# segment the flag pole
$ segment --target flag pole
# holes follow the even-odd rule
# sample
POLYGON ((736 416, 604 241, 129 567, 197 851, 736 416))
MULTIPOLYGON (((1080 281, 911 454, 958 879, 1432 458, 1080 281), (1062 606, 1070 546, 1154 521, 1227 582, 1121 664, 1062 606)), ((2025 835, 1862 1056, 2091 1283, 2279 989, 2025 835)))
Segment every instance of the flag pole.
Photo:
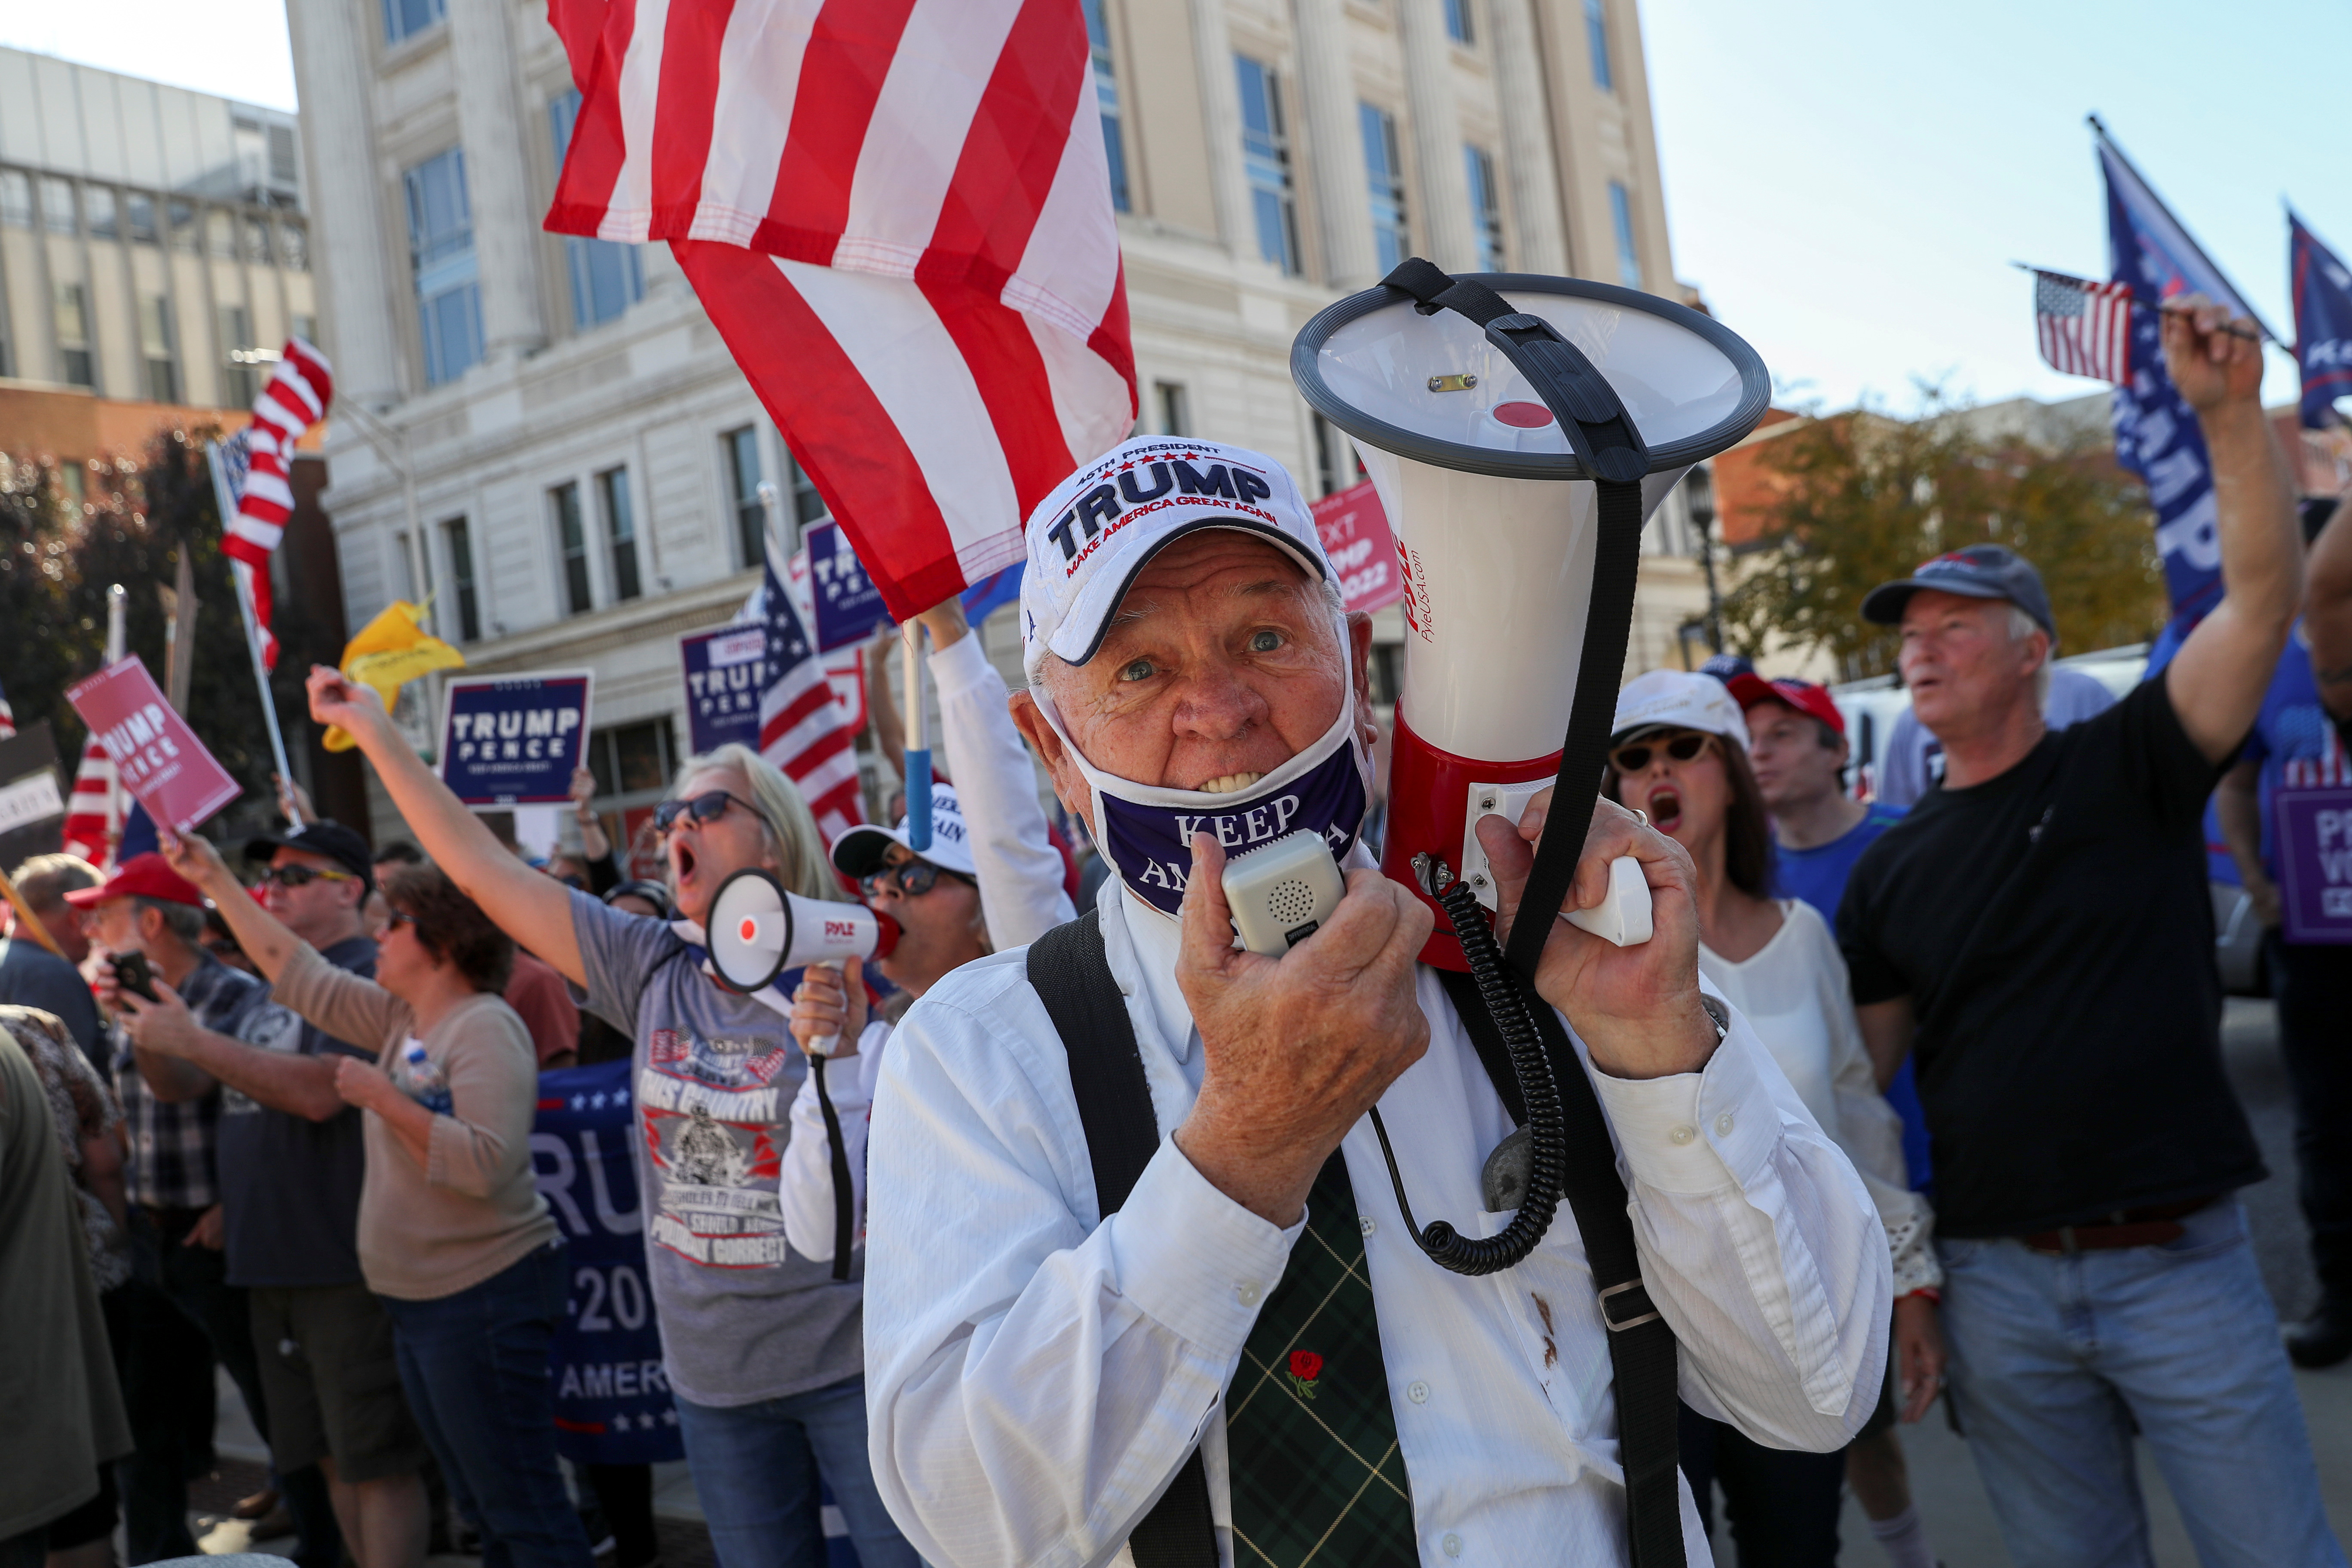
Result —
POLYGON ((2210 271, 2238 295, 2240 303, 2258 330, 2258 341, 2285 343, 2255 312, 2252 304, 2221 270, 2117 142, 2098 114, 2094 112, 2085 115, 2085 121, 2102 149, 2110 153, 2173 226, 2183 241, 2210 271))
POLYGON ((57 940, 25 899, 15 884, 4 872, 0 872, 0 894, 14 910, 18 920, 48 950, 61 958, 66 957, 57 940))
MULTIPOLYGON (((278 775, 290 787, 293 780, 270 688, 247 576, 238 562, 231 561, 232 578, 278 775)), ((237 511, 229 490, 217 441, 206 441, 207 461, 224 533, 237 511)), ((298 806, 294 804, 291 787, 281 792, 283 807, 292 826, 299 828, 304 825, 298 806)))
POLYGON ((907 806, 908 847, 919 855, 931 846, 932 761, 928 741, 922 679, 923 625, 911 616, 903 626, 905 668, 903 679, 907 806))

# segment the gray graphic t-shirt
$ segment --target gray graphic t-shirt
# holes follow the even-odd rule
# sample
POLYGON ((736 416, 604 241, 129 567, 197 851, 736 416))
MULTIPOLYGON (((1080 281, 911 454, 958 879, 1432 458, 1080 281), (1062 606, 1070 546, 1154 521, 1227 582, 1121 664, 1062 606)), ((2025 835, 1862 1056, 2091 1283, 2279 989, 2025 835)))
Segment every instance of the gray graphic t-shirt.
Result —
POLYGON ((807 1068, 782 1016, 726 990, 700 971, 690 949, 663 921, 611 910, 588 893, 572 894, 573 920, 588 981, 585 1006, 631 1036, 638 1134, 633 1140, 646 1220, 648 1264, 672 1389, 693 1404, 736 1406, 838 1383, 862 1372, 862 1282, 834 1282, 829 1263, 803 1258, 786 1244, 778 1192, 792 1103, 807 1068))

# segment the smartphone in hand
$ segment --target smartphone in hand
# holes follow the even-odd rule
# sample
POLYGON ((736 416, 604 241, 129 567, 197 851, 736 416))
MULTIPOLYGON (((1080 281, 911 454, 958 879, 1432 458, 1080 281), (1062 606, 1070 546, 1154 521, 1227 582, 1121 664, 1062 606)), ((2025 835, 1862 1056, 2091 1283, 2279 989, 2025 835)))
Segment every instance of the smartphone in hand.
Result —
POLYGON ((117 983, 121 988, 149 1002, 160 1002, 153 986, 152 970, 145 953, 133 951, 112 954, 111 961, 117 983))

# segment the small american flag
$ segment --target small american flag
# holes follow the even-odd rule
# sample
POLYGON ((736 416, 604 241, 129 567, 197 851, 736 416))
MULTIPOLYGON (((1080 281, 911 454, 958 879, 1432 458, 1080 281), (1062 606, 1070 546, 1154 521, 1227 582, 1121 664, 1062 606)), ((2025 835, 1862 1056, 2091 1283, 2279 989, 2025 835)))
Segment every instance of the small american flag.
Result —
POLYGON ((115 765, 95 736, 88 742, 74 780, 62 828, 63 847, 95 865, 106 868, 112 862, 115 837, 121 828, 115 765))
POLYGON ((274 668, 278 648, 271 628, 273 608, 269 566, 294 504, 288 473, 295 445, 310 426, 324 418, 332 395, 331 372, 323 355, 306 341, 297 337, 287 341, 275 370, 255 403, 252 424, 220 448, 229 493, 238 505, 236 517, 224 519, 223 550, 252 603, 266 667, 274 668))
POLYGON ((825 668, 786 590, 786 569, 772 539, 769 542, 759 617, 766 634, 766 665, 773 676, 761 695, 758 752, 800 787, 826 842, 863 820, 854 733, 845 721, 825 668))
POLYGON ((2046 363, 2058 372, 2097 379, 2117 385, 2128 385, 2132 293, 2127 283, 2086 280, 2068 275, 2035 269, 2035 313, 2039 351, 2046 363))

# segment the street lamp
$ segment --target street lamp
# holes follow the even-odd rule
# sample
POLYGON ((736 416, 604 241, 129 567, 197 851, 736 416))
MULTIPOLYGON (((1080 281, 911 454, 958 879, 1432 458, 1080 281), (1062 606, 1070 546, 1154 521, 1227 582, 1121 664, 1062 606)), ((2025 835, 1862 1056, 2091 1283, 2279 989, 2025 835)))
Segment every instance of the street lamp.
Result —
POLYGON ((1721 622, 1721 602, 1715 565, 1711 530, 1717 515, 1709 465, 1700 464, 1690 468, 1683 481, 1687 509, 1696 538, 1696 553, 1705 578, 1707 601, 1706 621, 1706 641, 1712 652, 1720 654, 1724 649, 1721 622))

